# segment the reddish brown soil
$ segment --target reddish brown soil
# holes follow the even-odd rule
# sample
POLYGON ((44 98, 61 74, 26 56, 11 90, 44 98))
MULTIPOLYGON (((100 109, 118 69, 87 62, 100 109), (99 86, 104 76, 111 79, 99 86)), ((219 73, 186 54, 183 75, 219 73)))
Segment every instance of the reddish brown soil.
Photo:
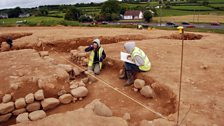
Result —
MULTIPOLYGON (((215 125, 223 125, 224 122, 222 117, 224 113, 224 92, 223 84, 224 80, 223 76, 224 74, 224 43, 224 36, 219 34, 201 33, 199 34, 203 36, 200 40, 185 40, 184 53, 183 82, 181 96, 181 110, 180 115, 181 119, 187 114, 182 123, 184 125, 197 126, 202 125, 206 126, 215 125)), ((180 64, 181 41, 172 39, 160 38, 163 36, 170 36, 178 31, 165 31, 159 30, 149 31, 145 30, 125 29, 97 28, 61 27, 44 28, 42 27, 33 28, 25 27, 20 28, 16 28, 18 32, 32 32, 33 35, 15 40, 16 49, 22 48, 26 45, 30 47, 39 42, 55 42, 63 40, 62 42, 85 37, 95 38, 101 36, 113 37, 118 36, 144 36, 136 41, 138 47, 142 48, 150 58, 152 65, 152 69, 151 71, 140 76, 141 77, 149 77, 164 86, 164 91, 171 89, 170 91, 178 95, 180 64)), ((153 114, 129 99, 104 85, 102 82, 98 82, 92 85, 89 85, 90 92, 89 96, 82 101, 77 103, 59 107, 47 113, 50 114, 76 109, 83 106, 96 98, 101 98, 104 103, 111 107, 116 116, 121 116, 126 112, 131 113, 132 118, 130 122, 131 125, 136 125, 143 119, 151 120, 158 117, 153 114)), ((117 74, 118 68, 112 69, 106 67, 98 77, 102 79, 114 87, 144 104, 153 109, 165 115, 175 112, 174 106, 171 104, 166 104, 167 102, 162 96, 157 99, 146 99, 136 93, 129 87, 124 87, 121 85, 125 82, 117 79, 117 74)), ((119 43, 114 43, 102 45, 106 52, 108 57, 117 60, 119 59, 119 54, 123 49, 123 42, 117 42, 119 43)), ((51 56, 59 62, 66 62, 54 54, 54 51, 52 51, 51 56)), ((4 28, 4 31, 8 33, 13 32, 14 28, 4 28)), ((68 58, 69 54, 63 53, 59 54, 68 58)), ((59 45, 61 47, 65 47, 62 51, 67 49, 68 46, 59 45)), ((132 39, 116 39, 125 41, 132 39)), ((55 50, 61 51, 58 47, 55 50)))

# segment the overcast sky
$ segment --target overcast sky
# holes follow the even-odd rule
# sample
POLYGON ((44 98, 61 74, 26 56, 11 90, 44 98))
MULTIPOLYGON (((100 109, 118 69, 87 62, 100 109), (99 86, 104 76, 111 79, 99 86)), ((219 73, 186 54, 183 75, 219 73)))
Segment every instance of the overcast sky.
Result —
POLYGON ((36 7, 40 5, 50 5, 67 4, 83 3, 98 2, 102 2, 106 0, 0 0, 0 9, 11 8, 17 7, 18 6, 22 8, 27 8, 36 7))

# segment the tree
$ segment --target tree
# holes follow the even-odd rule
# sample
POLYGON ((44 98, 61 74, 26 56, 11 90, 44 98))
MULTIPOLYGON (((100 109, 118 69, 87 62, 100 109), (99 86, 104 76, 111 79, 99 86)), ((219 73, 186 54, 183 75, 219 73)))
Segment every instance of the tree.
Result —
POLYGON ((92 22, 94 20, 89 16, 85 15, 81 15, 79 19, 79 22, 92 22))
POLYGON ((101 12, 99 18, 97 18, 101 20, 110 21, 119 20, 120 18, 121 7, 119 2, 116 0, 109 0, 105 2, 104 3, 102 6, 101 12))
POLYGON ((207 0, 203 0, 202 4, 205 6, 207 6, 209 3, 209 1, 207 0))
POLYGON ((196 0, 188 0, 188 2, 192 3, 196 3, 198 1, 196 0))
POLYGON ((22 11, 20 7, 19 7, 17 7, 13 9, 8 12, 8 17, 11 18, 16 18, 20 16, 18 15, 22 13, 22 11))
POLYGON ((74 7, 73 7, 69 9, 66 13, 64 18, 67 20, 78 20, 82 14, 81 10, 78 9, 74 7))
POLYGON ((41 9, 39 10, 37 15, 40 16, 47 16, 48 14, 48 10, 46 9, 41 9))
POLYGON ((145 20, 145 21, 150 22, 152 19, 152 13, 151 12, 147 10, 147 11, 144 12, 143 16, 145 20))
POLYGON ((124 15, 124 14, 128 9, 129 11, 129 6, 126 4, 125 4, 121 6, 121 9, 120 14, 124 15))
POLYGON ((112 13, 110 14, 114 13, 118 13, 116 14, 120 13, 121 9, 121 7, 119 1, 115 0, 109 0, 105 2, 104 3, 102 6, 101 14, 102 13, 112 13))

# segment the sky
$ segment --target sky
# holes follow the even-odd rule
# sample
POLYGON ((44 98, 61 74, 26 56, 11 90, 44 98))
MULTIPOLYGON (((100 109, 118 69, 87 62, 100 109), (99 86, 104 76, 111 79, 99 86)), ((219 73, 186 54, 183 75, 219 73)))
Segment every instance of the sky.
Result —
POLYGON ((23 8, 27 8, 36 7, 42 5, 51 5, 68 4, 84 3, 97 2, 95 3, 106 1, 104 0, 0 0, 0 9, 10 8, 14 8, 19 6, 19 7, 23 8))

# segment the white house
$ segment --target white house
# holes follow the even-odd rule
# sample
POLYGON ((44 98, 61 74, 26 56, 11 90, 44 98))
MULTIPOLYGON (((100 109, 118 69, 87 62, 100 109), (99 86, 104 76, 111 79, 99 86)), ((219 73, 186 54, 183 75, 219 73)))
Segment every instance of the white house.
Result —
POLYGON ((19 17, 22 18, 28 17, 32 16, 28 13, 26 14, 20 14, 19 17))
POLYGON ((131 11, 126 11, 124 15, 124 19, 126 20, 130 20, 143 19, 143 12, 138 10, 129 10, 131 11))
POLYGON ((0 19, 3 19, 8 18, 8 14, 0 14, 0 19))

